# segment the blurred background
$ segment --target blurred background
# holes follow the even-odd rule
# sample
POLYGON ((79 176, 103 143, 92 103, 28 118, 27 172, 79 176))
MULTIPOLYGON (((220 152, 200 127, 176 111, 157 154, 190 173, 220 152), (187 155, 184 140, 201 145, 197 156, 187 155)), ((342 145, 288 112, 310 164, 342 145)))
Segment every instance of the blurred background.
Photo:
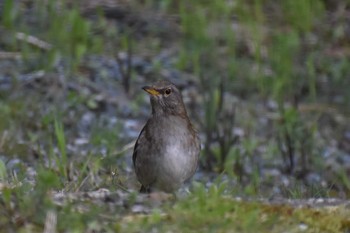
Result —
POLYGON ((215 0, 190 1, 152 0, 88 0, 84 1, 60 0, 1 0, 0 7, 0 177, 3 184, 43 184, 37 189, 46 190, 51 187, 69 192, 93 190, 100 188, 137 190, 139 187, 134 176, 131 159, 133 145, 150 112, 149 98, 140 88, 159 79, 167 79, 179 86, 193 122, 200 134, 202 144, 201 163, 194 180, 208 186, 216 182, 227 182, 227 188, 241 195, 302 198, 313 197, 334 197, 347 198, 350 194, 350 2, 343 0, 215 0))

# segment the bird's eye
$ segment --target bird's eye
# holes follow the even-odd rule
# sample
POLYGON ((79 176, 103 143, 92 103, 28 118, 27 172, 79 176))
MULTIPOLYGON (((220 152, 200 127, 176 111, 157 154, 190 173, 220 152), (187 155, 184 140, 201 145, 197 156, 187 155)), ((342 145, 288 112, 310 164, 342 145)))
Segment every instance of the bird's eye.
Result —
POLYGON ((170 95, 172 91, 171 88, 167 88, 169 89, 166 89, 164 93, 165 93, 166 96, 170 95))

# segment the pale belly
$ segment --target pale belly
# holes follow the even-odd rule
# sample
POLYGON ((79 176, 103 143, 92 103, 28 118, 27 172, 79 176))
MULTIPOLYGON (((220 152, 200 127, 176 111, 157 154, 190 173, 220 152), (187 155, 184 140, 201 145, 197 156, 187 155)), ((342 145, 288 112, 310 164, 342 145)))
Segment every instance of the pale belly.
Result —
POLYGON ((196 168, 192 165, 197 156, 189 151, 184 149, 181 143, 176 142, 166 147, 164 155, 163 160, 159 165, 158 168, 159 175, 156 182, 155 186, 161 187, 166 190, 173 190, 179 188, 183 182, 190 178, 193 174, 196 168))

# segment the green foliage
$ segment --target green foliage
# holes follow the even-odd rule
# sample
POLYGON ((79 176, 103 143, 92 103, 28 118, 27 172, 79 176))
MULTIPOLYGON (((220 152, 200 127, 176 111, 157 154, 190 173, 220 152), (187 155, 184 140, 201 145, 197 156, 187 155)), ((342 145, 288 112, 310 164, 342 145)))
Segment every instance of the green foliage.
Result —
POLYGON ((294 72, 294 60, 298 52, 299 45, 299 36, 294 32, 289 33, 285 33, 276 35, 274 39, 273 46, 271 49, 271 64, 275 72, 275 76, 273 78, 272 85, 267 86, 267 90, 271 93, 272 92, 273 96, 279 103, 283 104, 283 101, 289 97, 289 99, 295 94, 296 86, 297 88, 298 78, 294 72))
POLYGON ((66 143, 64 131, 62 123, 60 122, 56 119, 54 122, 54 126, 56 139, 58 144, 58 148, 60 152, 60 157, 57 156, 56 159, 56 163, 57 163, 61 174, 67 179, 68 177, 67 171, 68 165, 68 161, 66 149, 66 143))
POLYGON ((11 40, 6 40, 6 42, 14 46, 15 35, 18 31, 29 32, 27 36, 32 36, 37 37, 51 45, 50 49, 45 47, 44 51, 40 51, 34 46, 29 46, 26 39, 20 43, 20 51, 25 59, 32 63, 33 53, 37 59, 37 66, 49 69, 55 68, 62 59, 66 62, 67 72, 68 74, 75 70, 85 55, 92 52, 97 53, 102 50, 102 41, 100 36, 93 34, 91 22, 82 17, 77 7, 68 8, 62 7, 65 3, 60 3, 50 0, 51 1, 34 0, 34 5, 33 9, 37 15, 33 21, 38 21, 39 27, 25 21, 18 15, 23 13, 23 9, 15 6, 20 5, 11 0, 6 0, 4 3, 3 13, 1 19, 2 25, 8 29, 17 30, 15 31, 9 31, 7 37, 12 36, 11 40))
POLYGON ((7 171, 5 163, 4 164, 3 160, 0 159, 0 181, 3 181, 7 176, 7 171))
POLYGON ((341 232, 345 229, 349 229, 348 221, 343 222, 347 217, 346 208, 340 207, 328 212, 327 208, 314 210, 307 207, 301 208, 297 208, 286 205, 272 204, 236 200, 224 193, 225 187, 213 185, 207 191, 203 186, 198 185, 189 196, 166 208, 164 214, 160 214, 156 209, 152 214, 138 218, 134 217, 132 222, 128 224, 122 224, 122 230, 125 232, 138 232, 140 224, 143 230, 150 231, 159 231, 166 232, 170 231, 193 232, 199 231, 206 232, 280 232, 286 229, 297 232, 303 231, 304 232, 341 232), (302 230, 301 223, 305 224, 306 228, 302 230))
POLYGON ((5 0, 3 4, 2 15, 1 19, 4 26, 9 29, 13 29, 17 15, 17 10, 15 6, 15 1, 11 0, 5 0))
POLYGON ((53 189, 57 189, 61 187, 61 183, 59 178, 56 173, 52 170, 45 168, 39 168, 38 171, 36 183, 36 188, 35 186, 36 191, 44 194, 48 191, 53 189))
MULTIPOLYGON (((60 11, 62 12, 57 12, 54 7, 49 7, 50 21, 48 26, 48 30, 47 34, 49 41, 53 43, 54 49, 50 52, 51 64, 55 65, 58 57, 59 58, 62 56, 68 56, 68 60, 71 64, 73 68, 79 63, 81 59, 86 53, 92 40, 88 39, 91 35, 90 29, 91 27, 89 22, 84 19, 76 9, 66 10, 60 11)), ((50 4, 55 4, 52 0, 50 4)))
POLYGON ((298 183, 292 187, 287 188, 286 191, 286 195, 288 198, 295 199, 317 198, 326 198, 331 197, 331 194, 330 189, 325 189, 327 188, 317 185, 313 185, 313 184, 306 186, 301 183, 298 183))
POLYGON ((323 11, 323 2, 318 0, 286 0, 282 2, 281 1, 283 12, 285 15, 286 20, 294 30, 302 32, 308 32, 312 29, 313 25, 315 19, 319 18, 323 11))
POLYGON ((302 161, 304 156, 314 154, 310 146, 314 144, 311 127, 305 123, 297 109, 302 93, 301 89, 308 85, 310 99, 314 100, 317 94, 316 89, 316 76, 315 57, 312 53, 305 58, 303 48, 305 41, 305 35, 311 31, 324 11, 323 3, 317 0, 297 1, 285 1, 277 4, 270 1, 256 1, 251 2, 239 1, 231 5, 225 1, 186 3, 181 0, 179 10, 183 35, 183 48, 179 51, 178 68, 185 70, 190 70, 199 78, 204 98, 204 108, 205 116, 202 122, 206 138, 205 151, 206 168, 210 168, 218 166, 221 171, 225 165, 231 147, 236 145, 234 140, 226 140, 228 136, 220 138, 220 128, 234 128, 233 123, 228 124, 228 114, 232 117, 223 106, 228 105, 223 97, 223 93, 235 91, 236 84, 244 83, 238 87, 258 89, 260 95, 274 99, 278 105, 278 111, 282 120, 273 122, 278 132, 275 139, 279 142, 282 158, 288 154, 290 162, 296 160, 299 154, 302 161), (245 54, 239 54, 240 47, 236 44, 242 45, 241 36, 232 29, 232 20, 231 16, 237 14, 239 23, 247 27, 248 38, 254 46, 245 54), (278 28, 265 33, 264 29, 267 25, 269 17, 282 17, 281 22, 289 26, 288 31, 278 28), (272 6, 279 8, 284 15, 278 15, 267 11, 265 6, 272 6), (226 145, 219 150, 215 148, 209 149, 210 144, 226 145), (255 64, 257 68, 256 73, 251 69, 251 64, 255 64), (307 70, 306 75, 300 72, 300 66, 307 70), (288 153, 282 150, 287 146, 292 150, 288 153), (273 70, 267 74, 263 74, 265 68, 273 70), (246 58, 250 66, 243 67, 246 58), (242 69, 247 71, 240 74, 242 69))
POLYGON ((337 174, 336 174, 339 181, 343 186, 344 184, 345 189, 347 193, 350 193, 350 180, 347 173, 346 172, 342 167, 341 170, 340 168, 338 172, 337 170, 337 174))

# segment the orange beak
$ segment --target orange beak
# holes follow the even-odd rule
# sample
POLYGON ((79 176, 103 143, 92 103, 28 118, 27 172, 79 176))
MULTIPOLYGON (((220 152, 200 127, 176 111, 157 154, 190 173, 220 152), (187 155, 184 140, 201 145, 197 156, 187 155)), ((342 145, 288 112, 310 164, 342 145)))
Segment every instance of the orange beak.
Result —
POLYGON ((146 87, 141 88, 151 95, 154 96, 160 95, 160 92, 158 91, 154 88, 149 86, 144 86, 146 87))

